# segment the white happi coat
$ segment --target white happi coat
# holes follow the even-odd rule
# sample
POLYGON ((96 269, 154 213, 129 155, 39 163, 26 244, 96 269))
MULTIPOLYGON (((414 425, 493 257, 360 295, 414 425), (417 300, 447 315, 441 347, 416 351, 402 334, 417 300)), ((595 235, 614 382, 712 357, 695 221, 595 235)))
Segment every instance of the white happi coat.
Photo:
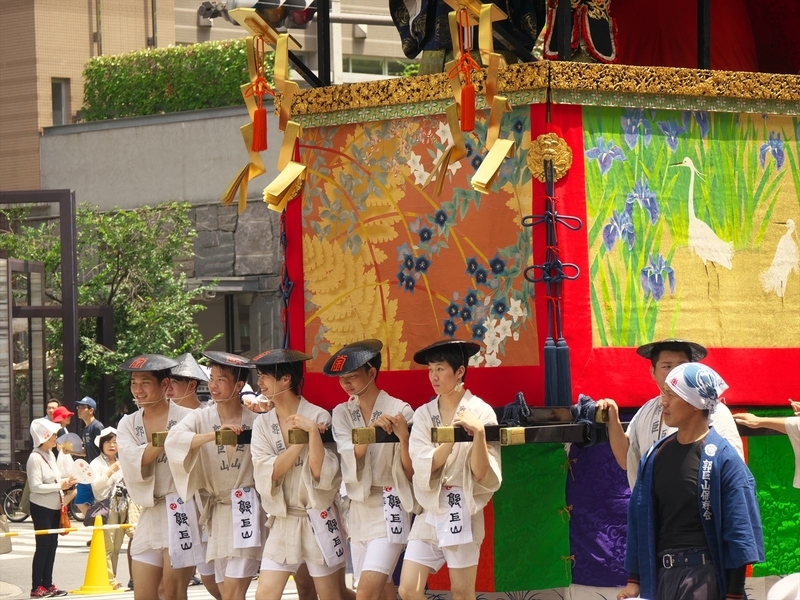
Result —
POLYGON ((786 430, 794 452, 795 458, 795 474, 793 484, 794 488, 800 488, 800 416, 796 416, 794 417, 788 417, 785 422, 786 430))
MULTIPOLYGON (((196 434, 220 430, 222 425, 216 405, 206 408, 195 409, 171 430, 164 445, 178 494, 183 498, 196 497, 198 491, 203 499, 202 513, 199 525, 204 525, 208 538, 206 549, 206 560, 210 562, 218 558, 241 557, 255 559, 261 559, 261 547, 234 548, 231 492, 235 489, 255 486, 250 446, 246 444, 237 445, 229 460, 227 446, 217 446, 212 441, 191 450, 191 442, 196 434)), ((245 429, 252 429, 258 415, 247 409, 243 409, 241 426, 245 429)))
MULTIPOLYGON (((628 479, 631 491, 634 487, 637 477, 638 468, 642 457, 655 442, 662 438, 677 432, 677 428, 669 427, 665 424, 662 418, 662 407, 659 395, 646 403, 637 411, 631 420, 626 431, 629 443, 626 461, 628 479)), ((735 422, 730 411, 726 405, 720 402, 713 413, 709 415, 709 427, 712 427, 734 447, 740 457, 744 460, 743 445, 735 422)))
MULTIPOLYGON (((124 417, 118 425, 117 438, 119 459, 127 488, 132 501, 142 507, 135 534, 131 544, 131 555, 139 554, 151 549, 160 550, 169 548, 167 512, 164 498, 168 494, 177 492, 166 454, 162 452, 156 460, 148 465, 142 467, 142 457, 147 445, 150 441, 145 430, 142 409, 124 417)), ((167 431, 171 428, 192 411, 170 402, 167 423, 167 431)))
MULTIPOLYGON (((288 441, 283 439, 276 410, 259 415, 254 424, 251 447, 257 490, 261 496, 262 507, 270 516, 270 532, 264 547, 263 555, 278 563, 294 564, 305 561, 325 565, 324 557, 315 539, 306 510, 312 508, 324 511, 333 504, 341 483, 341 476, 338 458, 332 444, 325 446, 324 458, 319 481, 315 481, 311 473, 308 458, 308 447, 304 448, 295 464, 277 481, 272 480, 273 467, 278 455, 286 450, 288 441)), ((310 403, 301 397, 297 413, 313 421, 330 426, 331 418, 327 411, 310 403)))
MULTIPOLYGON (((426 521, 427 512, 440 513, 440 491, 445 486, 460 486, 463 490, 466 506, 472 518, 471 523, 473 542, 480 544, 485 535, 483 509, 500 486, 502 478, 500 448, 499 442, 488 442, 489 456, 489 471, 482 482, 476 481, 471 471, 470 462, 473 444, 469 442, 456 442, 444 465, 432 473, 433 454, 438 445, 431 441, 431 427, 445 426, 439 413, 437 397, 414 412, 414 426, 411 431, 409 447, 414 469, 413 486, 415 496, 424 512, 416 518, 409 538, 438 544, 435 527, 426 521)), ((497 425, 496 413, 487 403, 467 390, 456 409, 455 414, 468 410, 486 425, 497 425)))
MULTIPOLYGON (((415 506, 412 485, 403 470, 399 443, 370 444, 363 457, 356 462, 351 432, 353 428, 366 427, 357 396, 353 396, 346 402, 335 407, 332 416, 333 432, 341 462, 342 477, 350 503, 347 532, 353 542, 366 542, 387 536, 383 504, 383 487, 390 486, 395 489, 405 510, 413 513, 415 506)), ((409 404, 380 391, 376 399, 372 414, 368 416, 369 422, 384 414, 392 416, 402 413, 408 423, 412 423, 414 413, 409 404)))

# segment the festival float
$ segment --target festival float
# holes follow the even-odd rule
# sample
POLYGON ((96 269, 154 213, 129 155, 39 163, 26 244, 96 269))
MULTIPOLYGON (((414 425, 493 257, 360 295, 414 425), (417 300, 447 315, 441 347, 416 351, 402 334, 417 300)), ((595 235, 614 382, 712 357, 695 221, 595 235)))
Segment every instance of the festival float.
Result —
MULTIPOLYGON (((310 353, 304 393, 329 409, 344 399, 336 382, 321 375, 326 358, 347 343, 373 337, 384 342, 381 387, 417 407, 430 398, 426 369, 413 365, 412 352, 444 337, 477 341, 482 349, 470 362, 467 387, 498 409, 516 403, 517 427, 501 427, 503 484, 486 510, 487 531, 476 582, 480 598, 601 598, 623 585, 628 483, 603 439, 603 428, 581 414, 578 397, 612 398, 631 413, 656 393, 647 362, 634 353, 635 346, 666 337, 689 338, 710 347, 707 362, 729 382, 728 407, 788 414, 787 398, 800 394, 800 293, 796 225, 800 220, 800 77, 800 45, 785 43, 797 35, 798 8, 788 1, 754 2, 653 2, 644 8, 631 0, 548 1, 520 16, 520 3, 449 0, 435 3, 436 42, 454 53, 440 73, 372 82, 301 89, 288 75, 295 40, 271 27, 268 13, 251 2, 240 2, 228 14, 248 30, 249 79, 241 87, 252 121, 243 124, 243 167, 224 194, 223 203, 246 207, 248 186, 264 187, 264 201, 281 215, 285 346, 310 353), (283 140, 277 165, 264 165, 259 153, 267 146, 262 97, 273 94, 283 140), (265 81, 265 52, 276 51, 274 90, 265 81)), ((765 598, 766 577, 800 572, 800 491, 791 487, 794 457, 786 436, 744 435, 747 461, 757 481, 765 535, 767 561, 754 566, 747 586, 751 597, 765 598)), ((433 34, 406 7, 392 7, 407 53, 420 52, 433 34)), ((448 598, 447 568, 429 579, 430 598, 448 598)))

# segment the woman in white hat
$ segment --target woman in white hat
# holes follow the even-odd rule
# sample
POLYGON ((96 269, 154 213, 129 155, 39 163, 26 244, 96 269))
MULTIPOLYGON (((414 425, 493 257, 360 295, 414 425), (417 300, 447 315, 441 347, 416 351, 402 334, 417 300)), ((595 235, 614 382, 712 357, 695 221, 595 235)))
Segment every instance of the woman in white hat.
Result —
MULTIPOLYGON (((105 427, 94 440, 95 445, 100 449, 101 454, 90 463, 94 476, 91 485, 96 502, 108 500, 108 511, 107 524, 122 524, 128 522, 129 497, 125 486, 121 469, 117 456, 117 430, 112 427, 105 427)), ((124 529, 112 529, 104 531, 109 583, 115 590, 119 589, 123 586, 116 579, 116 574, 118 559, 125 533, 124 529)))
MULTIPOLYGON (((59 528, 63 492, 73 487, 77 481, 71 476, 64 477, 59 471, 53 449, 57 442, 56 434, 61 426, 45 418, 33 420, 30 427, 30 433, 35 447, 28 459, 26 468, 30 493, 30 506, 34 529, 39 530, 59 528)), ((31 598, 39 598, 68 595, 66 591, 56 588, 52 582, 53 569, 58 542, 58 534, 36 535, 36 549, 33 557, 31 598)))

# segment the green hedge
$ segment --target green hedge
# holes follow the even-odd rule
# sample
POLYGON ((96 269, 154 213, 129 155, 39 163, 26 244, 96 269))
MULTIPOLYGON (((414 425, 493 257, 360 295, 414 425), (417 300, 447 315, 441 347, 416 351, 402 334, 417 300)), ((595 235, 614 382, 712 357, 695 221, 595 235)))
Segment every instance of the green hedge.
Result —
MULTIPOLYGON (((244 39, 138 51, 126 54, 93 58, 87 64, 84 70, 84 105, 82 111, 83 120, 90 121, 239 105, 244 104, 239 87, 249 81, 244 39)), ((267 63, 268 80, 272 86, 274 53, 269 53, 267 63)))

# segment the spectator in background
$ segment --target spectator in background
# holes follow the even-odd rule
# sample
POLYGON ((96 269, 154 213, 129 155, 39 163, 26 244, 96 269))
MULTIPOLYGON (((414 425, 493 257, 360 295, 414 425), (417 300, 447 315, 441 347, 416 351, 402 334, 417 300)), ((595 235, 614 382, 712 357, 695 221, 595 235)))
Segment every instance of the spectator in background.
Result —
POLYGON ((59 400, 54 398, 50 398, 46 405, 46 413, 45 418, 52 421, 54 419, 52 418, 54 411, 62 405, 59 400))
MULTIPOLYGON (((75 484, 75 478, 68 476, 63 476, 58 469, 52 450, 56 444, 57 424, 45 418, 33 420, 30 427, 30 433, 35 447, 28 458, 26 471, 30 488, 30 510, 35 530, 59 528, 63 493, 75 484)), ((33 559, 31 598, 42 598, 60 596, 66 596, 68 592, 56 588, 52 581, 53 570, 58 542, 58 534, 36 535, 36 548, 33 559)))
MULTIPOLYGON (((79 415, 78 416, 85 424, 82 434, 85 456, 86 461, 90 463, 100 455, 100 450, 95 444, 95 440, 100 434, 105 426, 95 417, 97 406, 95 400, 87 396, 75 404, 79 415)), ((95 501, 91 484, 78 484, 77 496, 75 500, 76 507, 81 513, 85 513, 95 501)))

